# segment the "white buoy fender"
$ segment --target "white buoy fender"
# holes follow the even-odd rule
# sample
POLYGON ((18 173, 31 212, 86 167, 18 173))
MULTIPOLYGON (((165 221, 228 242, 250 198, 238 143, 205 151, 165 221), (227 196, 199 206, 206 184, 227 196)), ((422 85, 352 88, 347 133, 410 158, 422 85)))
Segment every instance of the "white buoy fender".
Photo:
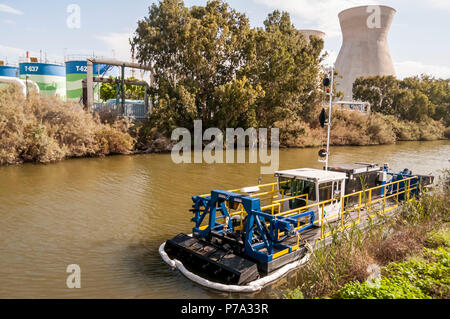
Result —
POLYGON ((187 270, 181 262, 175 259, 174 260, 170 259, 166 252, 164 251, 165 243, 159 246, 159 253, 164 261, 173 269, 177 269, 186 277, 192 281, 202 286, 224 292, 239 292, 250 293, 259 291, 270 283, 279 279, 292 270, 306 263, 310 257, 310 251, 300 260, 288 264, 274 272, 272 274, 254 281, 244 286, 232 285, 228 285, 209 281, 187 270))

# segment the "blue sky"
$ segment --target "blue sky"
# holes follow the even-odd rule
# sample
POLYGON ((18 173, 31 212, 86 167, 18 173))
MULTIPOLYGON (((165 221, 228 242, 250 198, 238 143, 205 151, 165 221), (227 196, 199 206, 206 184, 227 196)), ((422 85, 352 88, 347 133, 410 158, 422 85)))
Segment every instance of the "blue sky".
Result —
MULTIPOLYGON (((27 49, 39 57, 40 49, 51 60, 61 59, 65 55, 82 55, 94 53, 101 56, 129 59, 129 50, 128 39, 136 27, 137 21, 146 15, 150 4, 157 1, 143 0, 120 1, 116 0, 39 0, 0 0, 0 60, 7 58, 8 62, 15 64, 27 49), (80 29, 69 29, 66 22, 69 15, 67 8, 69 4, 77 4, 80 8, 80 29)), ((399 77, 423 73, 427 73, 439 77, 450 77, 450 0, 396 0, 386 1, 376 0, 372 1, 356 0, 227 0, 232 7, 247 14, 253 26, 261 26, 268 13, 277 8, 289 12, 296 27, 318 29, 327 33, 325 48, 330 54, 330 61, 336 57, 340 49, 342 39, 337 14, 342 10, 353 6, 379 4, 391 6, 397 10, 389 36, 389 46, 396 70, 399 77)), ((184 0, 187 6, 205 4, 207 0, 184 0)))

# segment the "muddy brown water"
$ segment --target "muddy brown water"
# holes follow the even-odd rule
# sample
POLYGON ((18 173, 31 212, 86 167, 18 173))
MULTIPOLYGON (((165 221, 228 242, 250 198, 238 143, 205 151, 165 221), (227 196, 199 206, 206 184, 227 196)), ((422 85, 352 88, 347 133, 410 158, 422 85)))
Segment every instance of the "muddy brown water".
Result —
MULTIPOLYGON (((0 168, 0 298, 229 298, 228 294, 219 293, 197 286, 178 273, 170 270, 156 251, 161 243, 181 232, 190 233, 192 226, 190 219, 191 196, 206 193, 213 189, 229 189, 257 184, 260 173, 260 164, 173 164, 170 155, 155 155, 121 156, 96 159, 77 159, 46 166, 29 164, 21 166, 0 168), (66 285, 67 274, 66 269, 69 264, 78 264, 81 269, 81 289, 68 289, 66 285)), ((358 162, 389 163, 392 169, 397 171, 407 167, 417 174, 433 173, 439 175, 441 170, 449 168, 450 150, 450 141, 431 142, 406 142, 395 145, 363 147, 332 147, 331 164, 358 162)), ((317 149, 280 150, 280 169, 307 167, 321 168, 322 164, 317 162, 317 149)), ((296 280, 293 274, 256 294, 233 295, 232 297, 253 298, 277 297, 296 280)), ((262 182, 272 182, 274 177, 264 175, 262 182)))

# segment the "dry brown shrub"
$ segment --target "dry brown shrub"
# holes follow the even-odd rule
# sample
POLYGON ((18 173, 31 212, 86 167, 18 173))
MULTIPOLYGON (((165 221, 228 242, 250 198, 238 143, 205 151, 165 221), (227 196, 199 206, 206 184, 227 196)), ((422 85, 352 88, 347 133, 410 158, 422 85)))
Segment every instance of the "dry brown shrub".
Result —
POLYGON ((66 158, 90 156, 100 156, 112 154, 129 154, 133 148, 134 141, 128 133, 129 123, 118 120, 111 124, 102 124, 99 119, 84 111, 80 105, 75 103, 66 103, 57 98, 42 98, 38 95, 32 93, 26 100, 16 86, 10 86, 0 90, 0 165, 9 164, 16 164, 26 162, 51 163, 66 158))
POLYGON ((423 239, 426 233, 420 228, 405 227, 405 228, 396 230, 394 233, 384 240, 380 239, 368 243, 368 249, 371 250, 374 257, 380 265, 385 265, 394 261, 404 260, 410 254, 420 251, 423 247, 423 239))
POLYGON ((446 127, 448 128, 445 128, 444 134, 445 138, 450 139, 450 127, 446 127))
POLYGON ((326 135, 324 135, 324 131, 320 129, 316 128, 312 128, 309 124, 303 121, 296 119, 291 119, 289 118, 282 121, 279 121, 274 124, 274 126, 280 129, 280 144, 286 147, 302 147, 321 146, 326 139, 326 135))
POLYGON ((377 144, 394 144, 396 141, 396 137, 392 125, 387 118, 380 114, 375 113, 370 116, 368 125, 367 129, 367 133, 372 143, 377 144))

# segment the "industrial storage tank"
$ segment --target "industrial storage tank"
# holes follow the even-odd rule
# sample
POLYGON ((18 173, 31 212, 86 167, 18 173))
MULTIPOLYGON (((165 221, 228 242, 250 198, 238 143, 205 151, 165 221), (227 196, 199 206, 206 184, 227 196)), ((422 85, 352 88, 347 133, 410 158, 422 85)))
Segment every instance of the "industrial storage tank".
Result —
MULTIPOLYGON (((18 67, 12 66, 0 65, 0 78, 2 77, 4 77, 11 78, 9 77, 16 78, 18 77, 19 70, 18 72, 18 67)), ((8 83, 2 82, 0 80, 0 88, 10 85, 8 83)))
POLYGON ((19 69, 20 79, 25 80, 31 80, 37 83, 40 89, 41 96, 47 97, 50 96, 58 96, 64 100, 66 96, 66 86, 65 69, 63 65, 56 64, 36 63, 31 63, 27 62, 25 63, 19 63, 19 69))
POLYGON ((337 89, 343 92, 346 100, 352 100, 353 95, 352 92, 354 82, 358 77, 375 76, 387 76, 391 75, 395 76, 395 72, 388 46, 387 38, 396 10, 390 7, 374 5, 375 6, 361 6, 348 9, 339 13, 339 18, 343 36, 343 41, 341 49, 335 64, 335 68, 343 78, 338 80, 337 89))
POLYGON ((13 77, 19 77, 19 68, 15 66, 10 66, 0 65, 0 76, 13 77))
MULTIPOLYGON (((74 60, 72 61, 68 61, 65 63, 66 73, 66 86, 67 100, 78 102, 82 99, 82 82, 87 76, 87 60, 74 60)), ((104 65, 94 64, 93 71, 95 77, 101 76, 108 70, 108 66, 104 65)), ((94 97, 98 97, 100 85, 96 85, 94 89, 94 97)))

